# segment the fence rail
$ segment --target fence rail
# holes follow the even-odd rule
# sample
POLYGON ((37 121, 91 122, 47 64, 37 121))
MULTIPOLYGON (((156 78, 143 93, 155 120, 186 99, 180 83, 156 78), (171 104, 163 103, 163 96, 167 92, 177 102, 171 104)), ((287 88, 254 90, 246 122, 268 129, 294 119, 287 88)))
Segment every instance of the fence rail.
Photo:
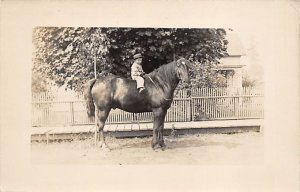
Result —
MULTIPOLYGON (((182 90, 178 91, 169 110, 165 118, 166 122, 174 122, 193 121, 206 120, 229 119, 258 118, 263 118, 263 90, 255 87, 245 87, 241 90, 224 88, 200 88, 188 90, 182 90)), ((32 94, 32 126, 57 126, 70 125, 93 124, 94 122, 87 117, 85 106, 82 94, 73 95, 65 94, 62 96, 52 95, 49 93, 32 94)), ((117 109, 111 111, 106 123, 121 123, 144 122, 151 122, 153 117, 151 112, 143 113, 130 113, 117 109)))

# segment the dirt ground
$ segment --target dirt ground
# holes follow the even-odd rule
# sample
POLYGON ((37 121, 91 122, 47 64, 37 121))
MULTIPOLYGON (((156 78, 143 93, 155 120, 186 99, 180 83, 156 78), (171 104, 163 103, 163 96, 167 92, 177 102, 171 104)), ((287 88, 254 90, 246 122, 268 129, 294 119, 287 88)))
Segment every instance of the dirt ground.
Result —
POLYGON ((43 164, 95 164, 112 165, 167 164, 203 165, 212 164, 225 164, 232 165, 255 164, 259 164, 263 163, 264 151, 263 133, 251 132, 246 133, 226 134, 206 134, 165 137, 165 142, 167 146, 166 151, 153 151, 150 145, 151 137, 143 138, 133 138, 119 139, 111 137, 107 137, 107 143, 112 151, 105 151, 93 145, 93 138, 82 140, 76 139, 72 141, 53 142, 48 144, 35 142, 31 144, 31 157, 32 163, 43 164))

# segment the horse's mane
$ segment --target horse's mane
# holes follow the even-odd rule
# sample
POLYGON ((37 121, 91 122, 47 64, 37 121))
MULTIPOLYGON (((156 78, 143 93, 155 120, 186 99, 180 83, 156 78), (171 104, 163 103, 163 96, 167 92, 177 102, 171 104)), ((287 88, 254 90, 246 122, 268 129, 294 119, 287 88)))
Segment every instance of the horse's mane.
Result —
POLYGON ((161 65, 161 66, 150 73, 148 74, 153 81, 158 82, 158 84, 164 87, 164 88, 171 84, 179 82, 174 82, 176 74, 175 68, 176 64, 176 61, 174 61, 167 64, 161 65))

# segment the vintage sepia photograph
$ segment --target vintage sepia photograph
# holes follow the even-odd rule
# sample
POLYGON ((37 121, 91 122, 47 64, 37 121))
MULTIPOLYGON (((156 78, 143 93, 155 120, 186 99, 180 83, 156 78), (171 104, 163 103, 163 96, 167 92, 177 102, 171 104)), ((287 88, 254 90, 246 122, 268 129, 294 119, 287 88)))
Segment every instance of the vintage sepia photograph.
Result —
POLYGON ((299 174, 300 157, 299 148, 299 113, 300 5, 298 1, 292 0, 247 1, 223 0, 212 1, 124 0, 101 1, 67 0, 63 1, 15 0, 1 0, 0 8, 0 192, 121 191, 139 192, 212 191, 246 191, 280 192, 300 191, 299 174))
POLYGON ((243 43, 240 36, 234 29, 220 28, 111 28, 89 27, 36 27, 33 31, 33 42, 34 46, 32 76, 32 108, 31 153, 32 163, 85 163, 125 165, 138 164, 256 164, 263 162, 263 124, 264 110, 263 71, 259 61, 255 39, 250 37, 243 43))

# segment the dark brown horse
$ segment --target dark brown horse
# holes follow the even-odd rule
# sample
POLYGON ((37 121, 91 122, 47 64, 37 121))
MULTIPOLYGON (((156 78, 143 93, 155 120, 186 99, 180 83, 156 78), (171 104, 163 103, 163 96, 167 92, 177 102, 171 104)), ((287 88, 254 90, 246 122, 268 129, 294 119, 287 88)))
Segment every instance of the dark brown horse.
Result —
POLYGON ((139 93, 136 87, 136 81, 115 76, 109 76, 91 80, 87 84, 84 95, 86 102, 88 117, 94 117, 95 113, 95 105, 97 108, 97 124, 100 134, 100 146, 107 148, 103 132, 103 129, 111 108, 118 108, 128 112, 136 113, 145 112, 153 112, 154 117, 152 147, 154 149, 160 148, 165 149, 165 144, 163 138, 164 121, 167 111, 172 104, 174 91, 180 80, 187 82, 189 81, 188 71, 189 61, 183 58, 179 59, 179 60, 163 65, 149 74, 145 75, 145 92, 139 93))

